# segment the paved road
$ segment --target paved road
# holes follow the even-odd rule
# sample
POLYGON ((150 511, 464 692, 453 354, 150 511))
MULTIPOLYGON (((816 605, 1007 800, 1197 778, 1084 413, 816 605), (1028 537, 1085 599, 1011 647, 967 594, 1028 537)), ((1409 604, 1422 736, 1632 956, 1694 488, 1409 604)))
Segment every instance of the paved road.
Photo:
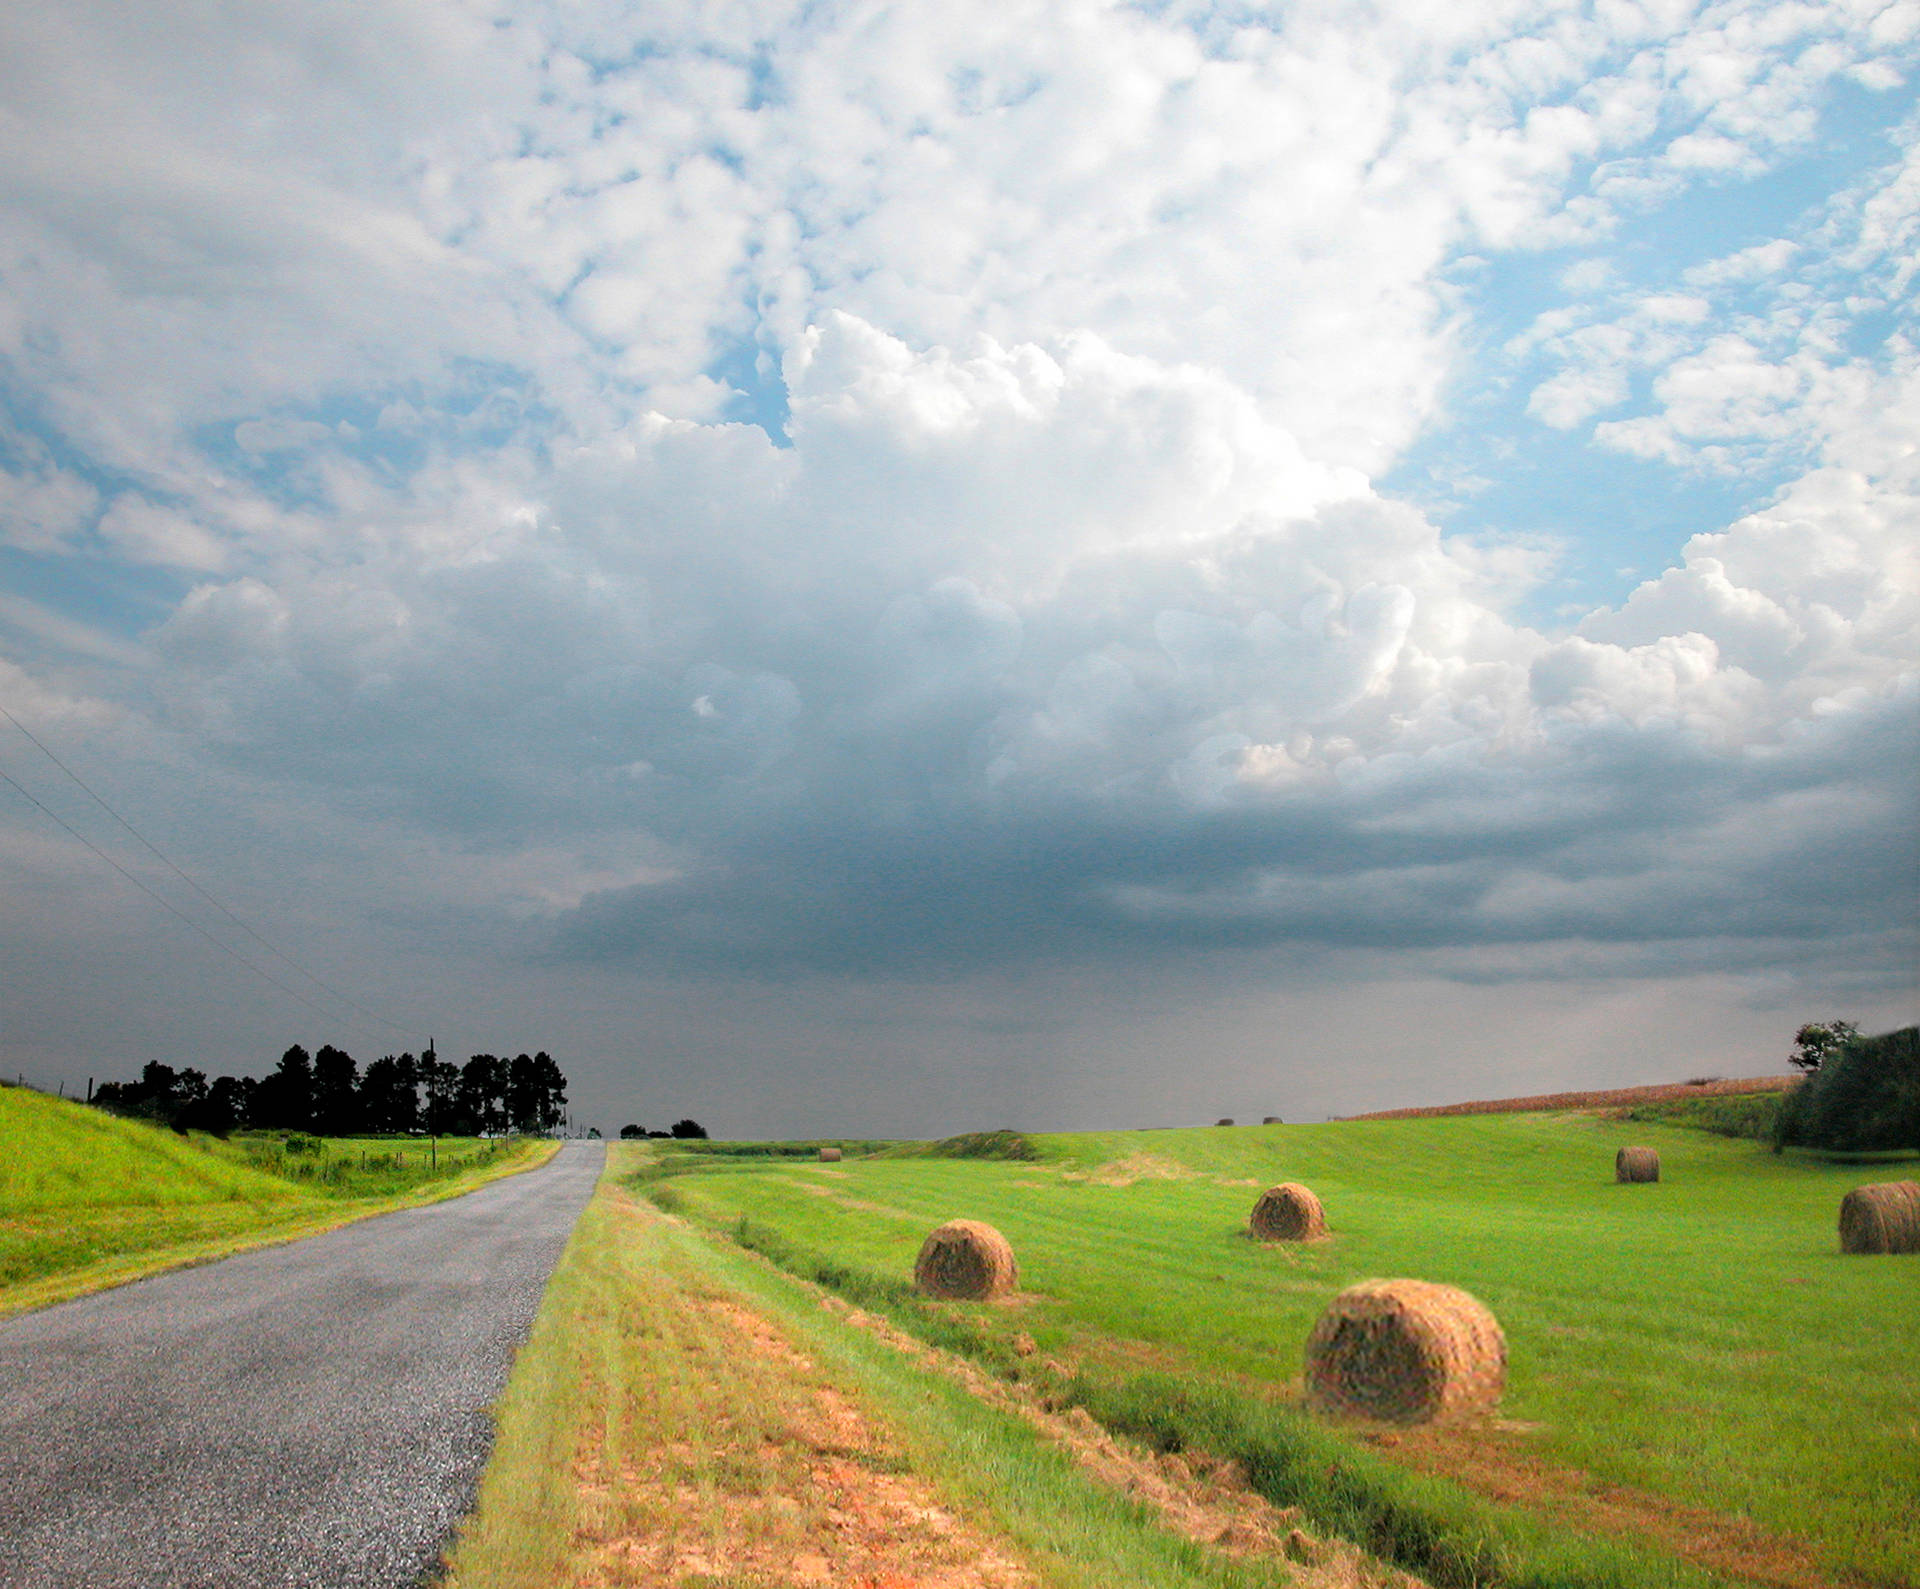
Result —
POLYGON ((406 1589, 432 1570, 453 1528, 469 1509, 492 1439, 487 1409, 499 1394, 546 1283, 602 1165, 599 1144, 567 1143, 550 1164, 439 1205, 385 1215, 302 1241, 143 1281, 0 1324, 0 1584, 12 1589, 86 1585, 92 1589, 406 1589))

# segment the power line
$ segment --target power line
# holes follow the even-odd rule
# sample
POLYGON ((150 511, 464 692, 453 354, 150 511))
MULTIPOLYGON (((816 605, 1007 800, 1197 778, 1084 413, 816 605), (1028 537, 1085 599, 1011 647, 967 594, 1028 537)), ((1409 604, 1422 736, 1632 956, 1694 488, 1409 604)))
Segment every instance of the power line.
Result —
POLYGON ((5 717, 73 782, 147 850, 211 906, 293 970, 345 1004, 394 1031, 410 1036, 411 1029, 382 1015, 339 990, 286 954, 208 891, 150 841, 75 772, 1 703, 0 715, 5 717))
POLYGON ((1 768, 0 778, 82 845, 166 909, 216 948, 232 957, 267 982, 326 1020, 335 1018, 215 936, 69 824, 1 768))

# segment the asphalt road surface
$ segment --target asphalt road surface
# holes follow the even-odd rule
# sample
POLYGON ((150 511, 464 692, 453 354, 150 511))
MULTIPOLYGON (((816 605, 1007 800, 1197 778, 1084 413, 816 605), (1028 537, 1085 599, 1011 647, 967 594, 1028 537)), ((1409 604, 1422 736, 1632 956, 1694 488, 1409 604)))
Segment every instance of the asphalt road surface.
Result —
POLYGON ((453 1529, 469 1510, 493 1439, 487 1409, 500 1393, 553 1268, 602 1166, 599 1144, 566 1143, 552 1162, 443 1203, 369 1219, 313 1238, 167 1274, 0 1323, 0 1584, 12 1589, 86 1585, 90 1589, 408 1589, 431 1574, 453 1529))

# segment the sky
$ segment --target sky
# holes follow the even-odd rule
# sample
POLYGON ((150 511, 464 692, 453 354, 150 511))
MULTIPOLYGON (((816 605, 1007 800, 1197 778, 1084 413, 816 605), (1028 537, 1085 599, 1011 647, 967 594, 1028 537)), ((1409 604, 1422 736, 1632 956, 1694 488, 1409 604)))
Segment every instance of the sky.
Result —
POLYGON ((259 1074, 293 1041, 355 1054, 552 1051, 582 1125, 698 1119, 720 1135, 886 1135, 1191 1124, 1783 1070, 1799 1023, 1840 1016, 1877 1031, 1916 1019, 1920 717, 1920 3, 1756 0, 822 3, 67 4, 0 12, 0 1070, 69 1091, 161 1061, 259 1074))

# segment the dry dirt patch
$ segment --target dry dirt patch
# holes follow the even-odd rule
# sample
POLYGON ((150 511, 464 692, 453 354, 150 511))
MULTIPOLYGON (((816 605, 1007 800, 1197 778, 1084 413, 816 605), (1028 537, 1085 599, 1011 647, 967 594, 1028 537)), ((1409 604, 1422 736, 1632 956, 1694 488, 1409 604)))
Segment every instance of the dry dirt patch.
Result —
POLYGON ((1028 1389, 999 1380, 960 1357, 932 1348, 883 1319, 821 1291, 821 1306, 918 1362, 959 1382, 977 1399, 1022 1418, 1067 1453, 1091 1476, 1150 1508, 1171 1531, 1233 1557, 1283 1558, 1292 1564, 1292 1580, 1303 1589, 1425 1589, 1420 1581, 1371 1557, 1344 1540, 1317 1538, 1305 1529, 1298 1509, 1276 1507, 1250 1489, 1238 1464, 1199 1453, 1157 1453, 1113 1435, 1081 1408, 1051 1408, 1028 1389))
POLYGON ((1787 1091, 1799 1083, 1799 1076, 1771 1076, 1736 1080, 1716 1079, 1698 1082, 1644 1085, 1619 1089, 1567 1092, 1493 1100, 1478 1100, 1447 1105, 1396 1109, 1345 1117, 1349 1120, 1381 1120, 1495 1113, 1547 1112, 1633 1106, 1638 1104, 1709 1097, 1787 1091))
POLYGON ((663 1347, 681 1347, 678 1371, 661 1378, 657 1429, 627 1431, 637 1439, 608 1439, 605 1426, 584 1438, 574 1471, 582 1502, 575 1542, 579 1585, 849 1585, 864 1589, 1029 1589, 1037 1580, 1006 1546, 946 1508, 924 1480, 910 1473, 892 1436, 835 1387, 768 1322, 726 1297, 681 1297, 680 1320, 664 1332, 663 1347))

